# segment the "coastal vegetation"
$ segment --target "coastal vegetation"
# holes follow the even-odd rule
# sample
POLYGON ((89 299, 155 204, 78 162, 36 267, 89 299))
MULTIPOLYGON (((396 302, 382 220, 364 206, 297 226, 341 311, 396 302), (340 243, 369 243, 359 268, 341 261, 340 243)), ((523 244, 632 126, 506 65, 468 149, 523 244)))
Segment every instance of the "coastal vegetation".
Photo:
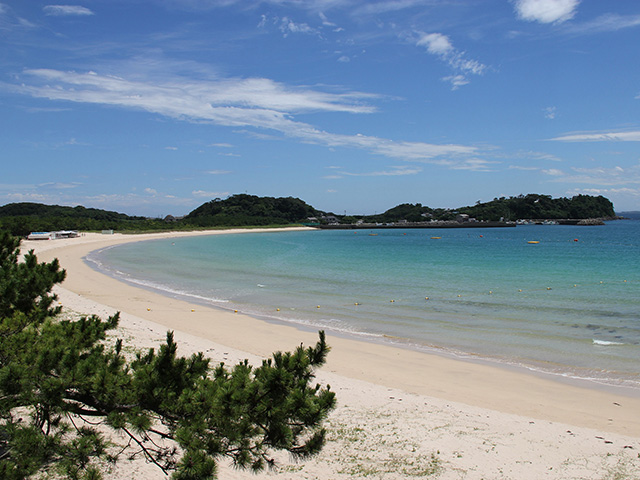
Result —
POLYGON ((331 223, 354 224, 360 221, 366 223, 423 222, 432 220, 441 221, 455 220, 457 215, 464 214, 479 221, 514 221, 520 219, 548 220, 571 219, 614 218, 615 214, 612 202, 603 196, 578 195, 571 198, 553 198, 548 195, 533 194, 496 198, 491 201, 455 209, 433 208, 419 204, 400 204, 380 214, 370 215, 339 215, 318 210, 300 199, 291 197, 261 197, 245 194, 237 194, 224 199, 217 198, 203 204, 183 217, 148 218, 92 208, 42 205, 35 203, 15 203, 0 207, 0 228, 18 236, 25 236, 34 231, 79 230, 89 231, 112 230, 123 232, 190 230, 201 228, 215 228, 261 226, 278 226, 298 224, 331 223))
POLYGON ((4 232, 0 236, 0 478, 7 480, 24 479, 38 473, 56 478, 96 480, 118 460, 142 456, 175 479, 200 479, 215 478, 217 462, 222 458, 230 459, 236 467, 257 471, 273 464, 271 451, 283 449, 299 460, 320 452, 327 433, 321 425, 335 405, 334 392, 313 383, 315 369, 324 364, 329 348, 321 331, 316 345, 286 353, 278 352, 256 368, 243 361, 230 368, 223 364, 212 366, 202 352, 187 358, 178 356, 172 331, 167 333, 166 342, 157 349, 138 351, 118 340, 107 341, 107 333, 118 327, 119 315, 104 320, 94 316, 71 319, 61 317, 62 310, 51 288, 64 280, 65 274, 58 262, 40 263, 31 251, 20 260, 20 240, 4 232))

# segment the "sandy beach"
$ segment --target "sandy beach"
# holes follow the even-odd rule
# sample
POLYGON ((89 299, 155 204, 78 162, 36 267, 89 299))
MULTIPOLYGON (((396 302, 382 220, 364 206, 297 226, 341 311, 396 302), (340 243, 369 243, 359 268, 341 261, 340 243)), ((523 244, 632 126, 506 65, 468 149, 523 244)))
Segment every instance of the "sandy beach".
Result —
MULTIPOLYGON (((318 382, 330 385, 337 395, 338 405, 327 422, 329 441, 320 456, 303 463, 294 463, 286 456, 280 457, 279 470, 255 475, 221 464, 219 478, 337 479, 356 478, 395 479, 417 477, 454 479, 640 479, 640 394, 622 390, 598 388, 586 383, 570 383, 522 371, 424 353, 327 334, 332 349, 326 366, 317 373, 318 382)), ((231 364, 247 357, 253 364, 277 350, 289 350, 300 344, 315 344, 317 333, 285 325, 271 323, 232 312, 189 303, 123 283, 89 268, 82 259, 88 252, 114 244, 158 238, 191 235, 241 233, 248 230, 127 235, 86 234, 74 239, 23 242, 22 251, 34 249, 41 262, 58 258, 68 277, 55 291, 68 314, 96 314, 103 317, 121 311, 121 325, 114 335, 141 348, 159 345, 168 330, 174 330, 182 356, 202 350, 216 362, 231 364)), ((157 468, 140 461, 119 466, 108 478, 166 478, 157 468)))

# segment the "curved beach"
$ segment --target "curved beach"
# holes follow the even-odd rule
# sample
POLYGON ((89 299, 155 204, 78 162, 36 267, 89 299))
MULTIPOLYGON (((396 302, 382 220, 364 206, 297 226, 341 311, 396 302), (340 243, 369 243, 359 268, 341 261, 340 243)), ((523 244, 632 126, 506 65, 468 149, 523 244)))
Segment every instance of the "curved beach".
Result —
MULTIPOLYGON (((640 394, 622 389, 601 389, 587 383, 565 383, 553 378, 510 369, 335 336, 327 332, 331 351, 327 364, 316 377, 337 392, 338 406, 327 422, 331 439, 320 456, 303 464, 289 465, 285 456, 278 478, 405 478, 432 473, 443 479, 525 479, 529 478, 598 479, 624 472, 623 478, 640 478, 638 455, 640 447, 640 394)), ((216 362, 233 363, 246 357, 253 363, 277 350, 289 350, 301 343, 314 344, 318 334, 287 325, 270 323, 240 314, 185 302, 115 280, 90 268, 82 259, 91 251, 111 245, 154 238, 193 235, 240 233, 248 230, 127 235, 86 234, 79 238, 50 241, 24 241, 22 250, 34 249, 40 260, 58 258, 68 277, 56 291, 64 307, 75 312, 105 316, 120 310, 122 318, 118 336, 140 347, 158 346, 169 329, 175 331, 182 355, 202 350, 216 362)), ((162 473, 141 462, 121 466, 112 478, 165 478, 162 473)), ((256 477, 250 473, 221 468, 220 478, 256 477)))

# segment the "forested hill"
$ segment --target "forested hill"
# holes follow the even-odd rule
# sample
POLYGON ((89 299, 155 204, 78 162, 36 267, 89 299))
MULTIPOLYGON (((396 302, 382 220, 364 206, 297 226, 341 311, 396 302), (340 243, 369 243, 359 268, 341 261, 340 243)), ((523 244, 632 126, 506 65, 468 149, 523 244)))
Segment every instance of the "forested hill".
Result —
POLYGON ((0 229, 8 231, 17 236, 24 236, 35 231, 75 230, 94 231, 104 230, 135 231, 181 230, 210 227, 286 225, 308 222, 308 218, 323 214, 299 199, 290 197, 283 198, 263 197, 241 194, 223 200, 215 199, 200 206, 183 218, 166 217, 165 219, 153 219, 97 209, 81 207, 53 206, 34 203, 14 203, 0 207, 0 229))
POLYGON ((189 229, 240 226, 286 225, 307 223, 310 217, 316 217, 320 222, 329 223, 337 222, 348 224, 355 223, 359 220, 375 223, 397 222, 403 220, 414 222, 433 220, 454 220, 458 214, 466 214, 480 221, 488 221, 528 219, 566 219, 615 218, 613 203, 601 196, 578 195, 571 198, 555 198, 545 195, 532 194, 506 198, 497 198, 489 202, 454 209, 432 208, 418 204, 401 204, 375 216, 344 216, 327 214, 314 208, 298 198, 288 197, 261 197, 245 194, 238 194, 225 199, 215 199, 203 204, 182 218, 152 219, 92 208, 41 205, 34 203, 15 203, 0 207, 0 228, 18 236, 24 236, 35 231, 75 230, 94 231, 105 230, 130 231, 185 230, 189 229))
POLYGON ((6 230, 14 235, 23 236, 35 231, 76 230, 104 230, 108 229, 129 230, 135 230, 150 222, 144 217, 131 216, 121 213, 80 206, 73 207, 32 203, 10 203, 0 207, 0 229, 6 230))
POLYGON ((288 197, 261 197, 245 194, 237 194, 224 200, 215 199, 202 205, 191 212, 184 218, 184 222, 192 225, 205 227, 210 226, 234 226, 290 224, 307 222, 309 217, 314 217, 323 213, 315 209, 298 198, 288 197))
POLYGON ((553 198, 547 195, 529 194, 506 198, 496 198, 492 201, 454 209, 432 208, 419 204, 401 204, 392 208, 381 214, 362 217, 350 217, 352 221, 360 218, 364 221, 374 223, 379 222, 386 223, 404 220, 411 222, 419 222, 431 219, 436 220, 454 220, 458 214, 465 214, 480 221, 514 221, 520 219, 572 219, 615 218, 614 206, 607 198, 600 196, 577 195, 571 198, 553 198))
POLYGON ((600 218, 612 218, 616 216, 612 202, 603 196, 578 195, 571 198, 560 197, 556 198, 546 195, 529 194, 506 198, 497 198, 490 202, 477 204, 473 206, 460 208, 457 212, 466 214, 479 220, 498 220, 502 218, 506 220, 529 219, 577 219, 600 218))

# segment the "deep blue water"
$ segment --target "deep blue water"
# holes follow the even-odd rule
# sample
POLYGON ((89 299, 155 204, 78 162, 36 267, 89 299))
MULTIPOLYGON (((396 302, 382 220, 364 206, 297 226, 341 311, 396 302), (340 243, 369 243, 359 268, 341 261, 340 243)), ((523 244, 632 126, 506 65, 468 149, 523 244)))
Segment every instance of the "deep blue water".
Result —
POLYGON ((347 231, 312 231, 203 236, 132 243, 92 253, 88 260, 114 276, 174 295, 271 319, 322 328, 421 349, 486 359, 566 376, 640 388, 640 221, 615 221, 603 226, 519 226, 515 228, 347 231))

